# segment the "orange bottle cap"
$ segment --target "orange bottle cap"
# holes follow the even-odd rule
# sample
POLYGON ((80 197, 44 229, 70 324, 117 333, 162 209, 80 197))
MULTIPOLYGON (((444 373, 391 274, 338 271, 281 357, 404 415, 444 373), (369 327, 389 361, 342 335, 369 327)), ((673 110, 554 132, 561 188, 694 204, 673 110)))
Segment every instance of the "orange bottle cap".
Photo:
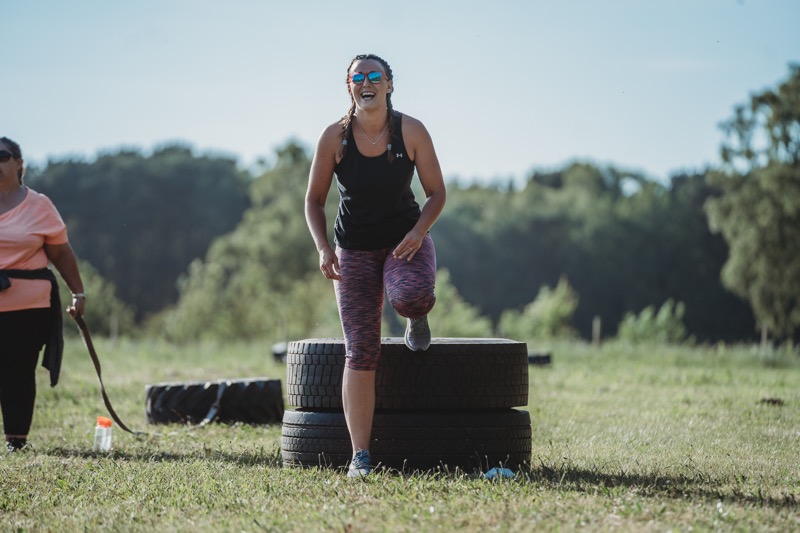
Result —
POLYGON ((112 426, 112 420, 102 416, 98 416, 97 419, 97 425, 102 427, 109 428, 112 426))

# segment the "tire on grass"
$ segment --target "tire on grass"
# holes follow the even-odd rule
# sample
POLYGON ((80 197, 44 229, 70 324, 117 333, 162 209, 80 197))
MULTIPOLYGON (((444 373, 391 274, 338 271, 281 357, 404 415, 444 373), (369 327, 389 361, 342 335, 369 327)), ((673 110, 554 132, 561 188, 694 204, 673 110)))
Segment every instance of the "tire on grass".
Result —
MULTIPOLYGON (((440 413, 416 412, 375 412, 370 453, 373 459, 382 466, 405 471, 426 471, 440 468, 451 470, 458 468, 467 472, 477 469, 484 471, 499 465, 513 469, 530 464, 532 447, 530 415, 527 411, 508 410, 494 412, 440 413)), ((287 410, 284 414, 281 443, 283 464, 292 467, 345 467, 351 458, 351 442, 343 413, 295 410, 287 410)))
MULTIPOLYGON (((383 338, 376 378, 376 409, 444 410, 451 409, 504 409, 528 405, 528 348, 525 343, 505 339, 435 338, 428 350, 420 352, 409 351, 401 338, 383 338)), ((287 351, 287 403, 292 406, 322 410, 342 410, 342 378, 345 359, 345 347, 342 339, 309 339, 289 343, 287 351)))
POLYGON ((197 424, 209 419, 224 423, 240 422, 250 424, 258 424, 281 423, 284 410, 281 380, 261 378, 234 380, 223 380, 204 382, 172 383, 146 385, 146 414, 148 422, 156 424, 179 423, 197 424))

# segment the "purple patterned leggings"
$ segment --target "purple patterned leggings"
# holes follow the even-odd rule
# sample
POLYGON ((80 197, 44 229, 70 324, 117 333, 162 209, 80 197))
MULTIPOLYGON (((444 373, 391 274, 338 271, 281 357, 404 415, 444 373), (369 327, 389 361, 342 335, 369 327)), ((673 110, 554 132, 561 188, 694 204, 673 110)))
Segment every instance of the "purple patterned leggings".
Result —
POLYGON ((419 250, 411 261, 394 258, 391 253, 393 248, 365 251, 336 248, 342 279, 334 284, 343 332, 346 351, 346 367, 356 370, 376 370, 381 352, 381 315, 384 303, 384 290, 392 306, 402 317, 419 318, 428 314, 433 307, 436 299, 435 294, 436 258, 434 245, 430 235, 426 235, 419 250))

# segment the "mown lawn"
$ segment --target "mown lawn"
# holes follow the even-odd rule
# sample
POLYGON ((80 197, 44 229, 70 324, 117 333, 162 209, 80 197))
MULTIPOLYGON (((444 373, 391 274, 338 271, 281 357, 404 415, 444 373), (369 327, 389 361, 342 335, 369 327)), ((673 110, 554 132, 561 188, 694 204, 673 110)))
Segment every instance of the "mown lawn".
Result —
POLYGON ((530 368, 530 410, 533 428, 533 464, 511 480, 491 482, 472 472, 444 472, 410 475, 380 473, 367 480, 348 480, 338 471, 281 468, 279 426, 147 426, 144 416, 144 387, 149 383, 255 377, 284 378, 284 367, 272 360, 270 342, 232 345, 206 343, 185 347, 146 341, 96 341, 109 394, 119 413, 131 426, 150 432, 149 437, 134 437, 114 428, 114 450, 107 456, 91 452, 95 416, 105 413, 92 365, 78 338, 68 340, 61 385, 51 390, 45 370, 39 370, 39 393, 29 452, 0 456, 0 530, 251 531, 612 531, 790 531, 800 529, 800 363, 797 354, 761 354, 752 347, 688 348, 607 344, 599 350, 578 342, 528 347, 552 351, 553 365, 530 368))

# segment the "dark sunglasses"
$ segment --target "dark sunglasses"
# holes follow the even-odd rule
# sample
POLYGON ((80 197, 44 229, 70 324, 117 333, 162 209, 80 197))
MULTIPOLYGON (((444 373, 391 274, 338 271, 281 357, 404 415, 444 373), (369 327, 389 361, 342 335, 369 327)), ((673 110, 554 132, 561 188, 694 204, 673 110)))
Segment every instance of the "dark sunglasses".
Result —
POLYGON ((368 79, 372 84, 376 84, 381 82, 383 78, 383 74, 378 71, 373 71, 366 74, 359 72, 351 75, 351 81, 356 85, 360 85, 364 83, 365 79, 368 79))
POLYGON ((4 150, 0 150, 0 162, 4 163, 8 161, 15 156, 11 152, 4 150))

